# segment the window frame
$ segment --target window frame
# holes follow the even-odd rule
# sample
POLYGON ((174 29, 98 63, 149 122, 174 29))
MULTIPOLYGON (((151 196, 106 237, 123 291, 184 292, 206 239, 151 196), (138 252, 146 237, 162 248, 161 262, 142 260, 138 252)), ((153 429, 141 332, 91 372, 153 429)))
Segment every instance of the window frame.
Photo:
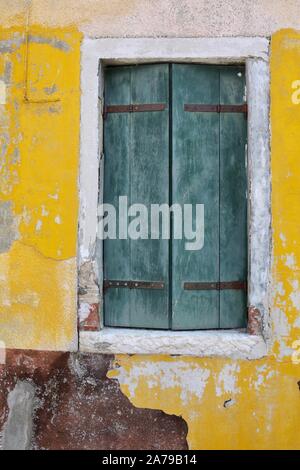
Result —
POLYGON ((269 132, 269 41, 265 38, 182 38, 165 39, 133 38, 93 39, 87 38, 82 41, 81 56, 81 115, 80 178, 79 182, 80 200, 78 243, 79 294, 78 298, 80 331, 79 336, 80 351, 105 353, 176 354, 202 356, 216 356, 255 359, 266 355, 270 343, 269 316, 269 283, 271 252, 271 203, 269 132), (103 124, 102 120, 103 98, 103 63, 128 65, 129 63, 172 62, 230 64, 245 63, 248 110, 248 135, 247 158, 248 186, 248 310, 249 332, 238 330, 167 331, 104 327, 101 319, 102 305, 102 255, 101 243, 97 243, 97 204, 102 201, 103 179, 103 124))

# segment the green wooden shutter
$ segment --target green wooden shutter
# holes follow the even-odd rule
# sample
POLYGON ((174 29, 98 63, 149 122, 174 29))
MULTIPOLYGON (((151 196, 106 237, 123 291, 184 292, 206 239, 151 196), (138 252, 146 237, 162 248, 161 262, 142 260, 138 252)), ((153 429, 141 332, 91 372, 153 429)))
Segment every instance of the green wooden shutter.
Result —
MULTIPOLYGON (((108 112, 104 123, 104 156, 105 160, 104 193, 104 202, 118 206, 118 197, 126 195, 128 199, 128 205, 139 203, 145 204, 150 210, 150 204, 169 203, 169 112, 168 108, 169 92, 169 82, 168 65, 162 64, 109 68, 105 71, 105 106, 153 104, 166 104, 165 109, 161 111, 117 112, 108 112)), ((107 281, 133 281, 160 282, 164 283, 164 289, 115 287, 106 289, 104 299, 105 325, 152 328, 169 328, 169 240, 112 240, 106 239, 104 243, 104 277, 107 285, 107 281)))
POLYGON ((244 327, 246 319, 246 289, 228 289, 220 290, 216 289, 227 282, 245 281, 247 277, 246 169, 245 164, 246 123, 245 114, 240 112, 221 112, 217 105, 242 105, 245 86, 244 68, 242 67, 176 64, 172 66, 173 70, 173 122, 172 137, 173 153, 172 200, 180 204, 191 203, 204 203, 205 222, 204 247, 199 251, 187 251, 184 246, 185 240, 174 240, 172 246, 172 329, 200 329, 244 327), (216 105, 214 109, 202 107, 202 111, 189 112, 184 106, 193 104, 204 105, 216 105), (186 283, 194 283, 194 288, 186 289, 186 283), (205 287, 204 283, 215 287, 210 289, 205 287))

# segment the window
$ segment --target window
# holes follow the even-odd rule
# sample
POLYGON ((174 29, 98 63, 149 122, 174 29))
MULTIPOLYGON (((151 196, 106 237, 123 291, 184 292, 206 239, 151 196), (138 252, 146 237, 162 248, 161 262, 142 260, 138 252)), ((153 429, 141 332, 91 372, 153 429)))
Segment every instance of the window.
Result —
POLYGON ((247 291, 247 185, 245 157, 247 126, 244 98, 245 92, 245 71, 243 66, 226 66, 175 64, 148 65, 107 67, 105 73, 104 168, 104 202, 119 207, 119 196, 127 197, 128 205, 142 204, 148 207, 152 204, 204 204, 204 245, 201 250, 186 251, 184 239, 174 239, 174 222, 171 217, 171 239, 147 239, 105 239, 104 244, 104 326, 181 330, 196 329, 237 328, 246 326, 247 291))

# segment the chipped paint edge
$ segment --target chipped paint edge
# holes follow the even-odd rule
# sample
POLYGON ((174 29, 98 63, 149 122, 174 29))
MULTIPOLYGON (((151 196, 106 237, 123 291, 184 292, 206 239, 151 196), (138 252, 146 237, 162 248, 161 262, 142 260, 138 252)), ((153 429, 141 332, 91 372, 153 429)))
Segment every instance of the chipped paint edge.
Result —
POLYGON ((88 38, 84 39, 83 47, 83 51, 89 50, 89 56, 97 56, 103 60, 152 61, 168 61, 181 60, 189 62, 196 61, 212 62, 223 60, 226 62, 237 62, 252 57, 268 60, 269 50, 269 39, 261 37, 216 37, 214 38, 97 38, 99 39, 88 38))
POLYGON ((270 344, 269 309, 270 295, 269 288, 272 245, 271 240, 271 181, 270 158, 270 80, 269 63, 260 59, 250 59, 246 60, 248 115, 248 189, 249 193, 248 204, 248 212, 249 254, 248 262, 249 266, 248 275, 248 302, 251 310, 255 309, 260 312, 262 323, 262 333, 266 341, 270 344))

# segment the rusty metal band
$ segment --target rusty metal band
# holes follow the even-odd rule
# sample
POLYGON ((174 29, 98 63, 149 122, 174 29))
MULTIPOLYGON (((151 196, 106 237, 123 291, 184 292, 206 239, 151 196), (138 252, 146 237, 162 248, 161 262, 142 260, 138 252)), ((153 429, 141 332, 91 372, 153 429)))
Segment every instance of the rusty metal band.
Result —
POLYGON ((247 114, 247 104, 237 105, 228 105, 220 104, 216 105, 204 104, 185 104, 184 106, 184 110, 188 112, 207 112, 228 113, 242 113, 247 114))
POLYGON ((139 289, 153 289, 155 290, 160 289, 164 289, 165 285, 164 282, 156 281, 144 281, 122 280, 105 280, 103 284, 104 290, 106 290, 110 288, 118 288, 139 289))
POLYGON ((247 288, 247 282, 245 281, 229 281, 225 282, 185 282, 184 285, 184 289, 187 290, 242 290, 246 290, 247 288))
POLYGON ((119 105, 109 105, 105 107, 104 113, 105 115, 109 113, 121 113, 142 112, 162 111, 166 108, 166 104, 162 103, 158 103, 154 104, 141 104, 119 105))

